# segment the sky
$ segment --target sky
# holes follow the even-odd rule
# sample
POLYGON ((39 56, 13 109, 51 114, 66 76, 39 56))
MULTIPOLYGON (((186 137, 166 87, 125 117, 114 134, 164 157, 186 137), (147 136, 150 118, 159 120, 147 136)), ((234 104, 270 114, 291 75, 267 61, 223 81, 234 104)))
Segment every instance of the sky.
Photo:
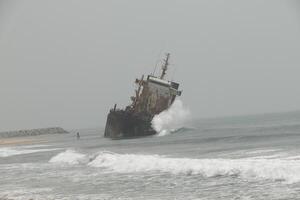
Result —
POLYGON ((0 0, 0 131, 58 126, 68 129, 96 127, 104 127, 108 111, 116 102, 119 107, 124 107, 130 102, 129 98, 135 91, 134 79, 142 75, 151 73, 159 60, 167 51, 171 54, 168 78, 179 82, 183 91, 181 99, 186 107, 190 109, 194 118, 201 118, 275 112, 300 110, 300 4, 295 0, 253 0, 249 1, 239 0, 180 0, 132 0, 82 1, 78 0, 52 1, 29 0, 25 1, 0 0))

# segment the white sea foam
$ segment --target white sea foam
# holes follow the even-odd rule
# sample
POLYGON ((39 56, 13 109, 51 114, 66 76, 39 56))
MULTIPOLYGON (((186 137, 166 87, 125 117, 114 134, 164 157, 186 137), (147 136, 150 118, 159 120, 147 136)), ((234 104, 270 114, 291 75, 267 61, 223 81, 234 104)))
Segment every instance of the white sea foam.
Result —
POLYGON ((254 156, 250 158, 253 159, 276 159, 274 158, 278 159, 279 158, 286 159, 287 154, 283 153, 277 153, 279 154, 268 155, 254 156))
POLYGON ((291 160, 300 160, 300 155, 296 155, 294 156, 289 156, 286 158, 284 159, 291 160))
POLYGON ((30 149, 30 147, 26 146, 22 147, 4 147, 0 148, 0 157, 8 157, 18 155, 34 153, 40 152, 44 152, 58 150, 58 148, 54 148, 40 149, 33 148, 35 149, 30 149))
POLYGON ((180 99, 176 99, 169 109, 166 110, 157 115, 155 115, 152 121, 152 127, 159 133, 158 136, 163 136, 168 134, 173 131, 182 127, 183 127, 190 113, 189 109, 185 108, 181 100, 180 99))
POLYGON ((126 154, 120 154, 104 151, 106 152, 100 152, 95 156, 91 156, 77 152, 73 150, 66 150, 68 151, 62 152, 50 159, 50 163, 66 163, 72 165, 82 164, 97 168, 101 168, 105 171, 109 172, 122 173, 155 172, 153 171, 176 174, 197 175, 206 177, 225 176, 238 176, 247 179, 262 179, 278 181, 283 181, 286 183, 291 183, 300 182, 300 160, 296 159, 294 160, 282 158, 250 158, 228 159, 203 159, 181 158, 174 158, 158 155, 126 154))
POLYGON ((94 167, 98 167, 106 169, 113 172, 122 173, 148 172, 157 171, 177 174, 200 175, 205 177, 224 176, 239 176, 246 179, 257 178, 284 181, 288 183, 300 182, 300 160, 268 159, 255 159, 251 158, 243 159, 200 159, 178 158, 172 158, 156 155, 117 154, 110 153, 105 152, 103 153, 99 153, 97 157, 87 165, 94 167))
POLYGON ((84 154, 76 152, 77 151, 71 150, 67 150, 65 151, 60 153, 50 159, 49 162, 52 163, 68 164, 72 165, 76 164, 87 163, 89 160, 88 156, 84 154))
POLYGON ((256 150, 245 152, 247 154, 257 154, 272 153, 281 151, 281 149, 259 149, 257 150, 256 150))

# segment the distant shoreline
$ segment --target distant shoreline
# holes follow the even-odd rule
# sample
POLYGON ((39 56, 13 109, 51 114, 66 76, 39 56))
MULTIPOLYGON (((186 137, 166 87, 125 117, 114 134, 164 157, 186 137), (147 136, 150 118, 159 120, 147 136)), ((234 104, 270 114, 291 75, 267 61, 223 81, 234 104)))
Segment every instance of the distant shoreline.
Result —
POLYGON ((63 134, 70 133, 60 127, 50 127, 48 128, 33 129, 25 130, 20 130, 12 131, 0 132, 0 139, 5 138, 13 138, 17 137, 34 136, 40 135, 53 134, 63 134))

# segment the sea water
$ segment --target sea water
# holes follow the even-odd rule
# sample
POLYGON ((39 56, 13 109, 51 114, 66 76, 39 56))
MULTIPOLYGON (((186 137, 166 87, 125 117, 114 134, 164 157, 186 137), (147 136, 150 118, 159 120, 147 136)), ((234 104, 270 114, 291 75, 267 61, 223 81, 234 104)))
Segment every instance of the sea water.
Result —
MULTIPOLYGON (((141 138, 121 140, 111 140, 103 137, 103 128, 80 130, 81 139, 77 140, 75 131, 68 134, 43 136, 43 140, 36 144, 0 146, 0 199, 35 199, 39 200, 68 199, 201 199, 265 199, 300 199, 300 112, 219 118, 215 119, 197 119, 194 115, 180 127, 168 130, 164 134, 141 138)), ((170 122, 167 126, 160 124, 161 129, 171 128, 170 122)))

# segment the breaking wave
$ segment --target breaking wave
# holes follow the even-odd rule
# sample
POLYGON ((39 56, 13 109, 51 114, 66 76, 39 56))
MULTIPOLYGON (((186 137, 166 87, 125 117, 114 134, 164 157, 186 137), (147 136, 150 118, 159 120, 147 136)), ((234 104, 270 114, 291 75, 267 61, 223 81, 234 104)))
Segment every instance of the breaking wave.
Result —
POLYGON ((151 172, 155 171, 175 174, 198 175, 205 177, 228 176, 236 176, 247 179, 264 179, 276 181, 283 181, 287 183, 291 183, 300 182, 300 159, 295 160, 278 158, 265 159, 261 158, 259 159, 253 158, 231 159, 202 159, 180 158, 172 158, 159 155, 124 154, 120 154, 109 152, 100 152, 96 155, 90 157, 84 154, 78 153, 72 150, 68 150, 59 154, 51 159, 50 162, 74 164, 85 164, 91 167, 100 168, 105 171, 119 173, 128 173, 151 172))
POLYGON ((189 109, 185 108, 181 100, 180 99, 176 99, 169 109, 166 110, 157 115, 155 115, 152 121, 152 127, 153 127, 155 131, 159 133, 158 136, 163 136, 171 133, 183 127, 184 127, 186 121, 190 114, 190 113, 189 109))
POLYGON ((64 152, 62 152, 53 157, 48 161, 51 163, 55 163, 68 164, 73 165, 71 164, 76 164, 87 163, 89 160, 87 155, 79 153, 73 150, 67 150, 64 152))

